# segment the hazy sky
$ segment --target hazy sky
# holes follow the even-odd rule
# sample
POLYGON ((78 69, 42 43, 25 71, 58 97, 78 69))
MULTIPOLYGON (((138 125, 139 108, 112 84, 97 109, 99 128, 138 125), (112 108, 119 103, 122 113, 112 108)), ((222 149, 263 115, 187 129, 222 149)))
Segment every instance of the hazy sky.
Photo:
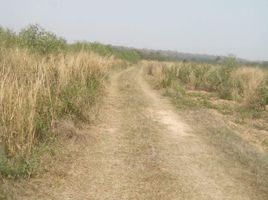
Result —
POLYGON ((202 53, 221 55, 232 53, 240 57, 250 59, 261 59, 268 60, 268 0, 130 0, 37 0, 0 0, 0 25, 17 30, 31 23, 37 23, 49 30, 64 37, 69 41, 83 40, 96 41, 118 45, 132 46, 139 48, 145 48, 177 50, 181 52, 202 53))

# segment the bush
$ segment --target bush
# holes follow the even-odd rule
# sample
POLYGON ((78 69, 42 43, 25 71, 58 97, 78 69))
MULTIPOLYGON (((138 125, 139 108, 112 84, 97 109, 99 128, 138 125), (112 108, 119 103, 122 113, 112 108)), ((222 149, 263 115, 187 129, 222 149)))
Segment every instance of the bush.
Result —
POLYGON ((13 47, 17 45, 17 38, 16 33, 9 29, 6 29, 2 27, 0 27, 0 47, 4 48, 8 48, 13 47))
POLYGON ((19 45, 28 49, 32 52, 37 52, 42 54, 57 53, 61 52, 67 48, 67 44, 65 40, 61 38, 50 32, 46 31, 41 27, 38 25, 31 25, 20 31, 20 32, 18 36, 19 38, 19 45))

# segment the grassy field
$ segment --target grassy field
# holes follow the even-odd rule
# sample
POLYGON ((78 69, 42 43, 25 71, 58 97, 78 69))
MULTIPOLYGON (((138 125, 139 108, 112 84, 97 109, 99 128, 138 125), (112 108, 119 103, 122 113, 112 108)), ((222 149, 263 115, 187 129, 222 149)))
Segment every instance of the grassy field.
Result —
MULTIPOLYGON (((156 88, 163 89, 166 95, 171 96, 177 106, 181 109, 192 109, 207 108, 218 111, 220 113, 228 117, 233 123, 245 126, 247 125, 261 131, 268 131, 268 114, 267 110, 268 98, 268 70, 264 68, 259 68, 254 66, 250 67, 242 66, 237 63, 234 58, 229 58, 220 65, 176 62, 143 62, 146 72, 153 81, 156 88)), ((267 147, 267 137, 261 137, 258 142, 267 147)))

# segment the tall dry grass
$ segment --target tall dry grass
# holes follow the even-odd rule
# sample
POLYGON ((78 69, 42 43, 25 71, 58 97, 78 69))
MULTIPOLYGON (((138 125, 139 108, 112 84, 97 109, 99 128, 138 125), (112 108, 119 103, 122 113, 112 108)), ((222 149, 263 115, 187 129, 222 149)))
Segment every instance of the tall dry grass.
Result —
POLYGON ((256 99, 259 95, 259 90, 261 87, 265 87, 266 74, 265 73, 262 69, 256 68, 245 68, 241 67, 236 70, 232 73, 232 79, 234 83, 233 82, 232 95, 233 99, 245 101, 243 102, 247 105, 253 104, 256 99))
POLYGON ((13 49, 1 49, 0 53, 0 142, 4 147, 5 151, 8 156, 25 156, 29 155, 35 145, 41 141, 44 141, 54 136, 52 130, 53 123, 59 119, 66 117, 73 117, 83 119, 88 119, 88 110, 94 103, 103 84, 103 81, 107 73, 112 66, 120 62, 112 57, 102 57, 96 54, 82 51, 80 52, 46 56, 30 54, 25 50, 12 48, 13 49))
POLYGON ((192 89, 198 89, 218 93, 220 98, 234 100, 249 108, 255 109, 257 111, 265 110, 266 106, 268 103, 268 72, 267 70, 255 67, 251 67, 220 65, 203 64, 174 62, 175 63, 155 62, 156 61, 151 62, 145 61, 143 64, 148 74, 154 76, 158 83, 164 87, 170 87, 173 81, 178 81, 182 84, 192 89))

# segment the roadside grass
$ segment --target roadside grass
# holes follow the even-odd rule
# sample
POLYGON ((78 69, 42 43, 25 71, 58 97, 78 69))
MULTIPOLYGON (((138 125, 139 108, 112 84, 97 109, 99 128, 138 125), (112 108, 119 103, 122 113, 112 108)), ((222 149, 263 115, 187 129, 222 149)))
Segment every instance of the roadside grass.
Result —
MULTIPOLYGON (((227 158, 232 160, 235 165, 242 165, 244 169, 250 169, 241 172, 242 176, 237 178, 243 179, 243 174, 250 176, 252 181, 265 192, 268 185, 268 155, 266 151, 260 151, 258 144, 261 145, 263 150, 268 149, 268 139, 262 134, 257 134, 258 140, 256 144, 251 141, 246 139, 240 134, 238 130, 232 128, 227 125, 230 121, 245 127, 257 128, 256 132, 263 131, 267 133, 268 127, 268 113, 263 107, 265 103, 256 106, 248 102, 257 102, 266 95, 265 94, 256 100, 256 89, 263 87, 265 76, 267 72, 263 71, 259 75, 259 69, 249 68, 250 69, 236 68, 231 72, 227 72, 222 76, 229 76, 225 74, 231 73, 227 82, 223 84, 222 93, 210 87, 206 81, 210 73, 206 76, 201 73, 203 78, 191 74, 191 64, 183 64, 182 68, 177 68, 178 63, 171 64, 162 62, 144 62, 143 65, 147 79, 153 87, 161 91, 163 95, 169 97, 173 103, 178 109, 180 114, 187 123, 191 124, 196 134, 202 137, 205 142, 215 146, 216 151, 224 152, 227 158), (246 88, 242 90, 244 95, 234 98, 234 91, 237 92, 238 88, 233 88, 231 82, 239 80, 232 78, 234 72, 236 77, 239 75, 243 76, 247 72, 248 80, 241 85, 246 88), (221 113, 220 115, 215 113, 221 113), (252 88, 247 88, 249 86, 252 88)), ((204 71, 209 71, 215 74, 214 66, 205 67, 204 71)), ((222 165, 229 165, 231 162, 223 162, 222 165)), ((223 77, 217 77, 219 81, 223 77)), ((220 72, 217 76, 221 76, 220 72)), ((217 75, 213 74, 214 78, 217 75)))
POLYGON ((56 122, 61 119, 71 119, 75 121, 86 121, 91 119, 91 107, 100 100, 103 87, 103 82, 109 68, 116 63, 112 58, 103 58, 95 54, 89 54, 84 52, 80 52, 75 54, 67 54, 63 56, 52 56, 48 59, 39 56, 31 55, 22 50, 15 49, 11 50, 1 51, 0 72, 1 85, 0 90, 0 106, 1 116, 0 118, 2 151, 4 151, 4 155, 0 162, 0 172, 2 176, 9 177, 30 177, 34 172, 36 162, 33 158, 33 150, 42 143, 46 143, 57 137, 53 131, 53 127, 56 122))
POLYGON ((144 68, 145 72, 152 82, 155 88, 163 90, 164 95, 170 96, 175 105, 179 108, 183 110, 210 109, 216 110, 220 113, 227 116, 232 122, 242 125, 248 125, 251 127, 266 131, 268 130, 268 112, 267 110, 268 98, 267 94, 268 90, 268 81, 267 83, 268 74, 268 70, 251 67, 243 67, 238 65, 232 57, 221 66, 217 66, 192 63, 177 63, 153 62, 143 61, 144 68))
POLYGON ((7 178, 14 179, 22 177, 28 178, 36 174, 43 155, 49 153, 49 148, 44 148, 54 142, 60 133, 56 130, 56 126, 59 121, 70 120, 77 125, 87 122, 92 122, 98 114, 98 107, 104 94, 105 81, 111 69, 128 65, 130 61, 115 58, 114 52, 107 55, 99 55, 96 51, 79 48, 75 50, 71 50, 71 45, 67 44, 65 40, 43 29, 37 25, 32 25, 24 29, 17 34, 8 29, 0 28, 0 128, 0 178, 7 178))

